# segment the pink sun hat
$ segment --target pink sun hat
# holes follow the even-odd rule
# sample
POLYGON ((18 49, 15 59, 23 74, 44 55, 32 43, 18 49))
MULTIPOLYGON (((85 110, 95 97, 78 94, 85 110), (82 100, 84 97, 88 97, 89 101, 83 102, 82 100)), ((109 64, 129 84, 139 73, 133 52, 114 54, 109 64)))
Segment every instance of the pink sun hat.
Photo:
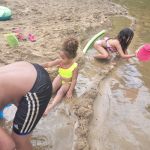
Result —
POLYGON ((145 44, 139 48, 136 54, 136 56, 139 60, 140 61, 144 61, 142 62, 146 61, 150 61, 150 44, 145 44))

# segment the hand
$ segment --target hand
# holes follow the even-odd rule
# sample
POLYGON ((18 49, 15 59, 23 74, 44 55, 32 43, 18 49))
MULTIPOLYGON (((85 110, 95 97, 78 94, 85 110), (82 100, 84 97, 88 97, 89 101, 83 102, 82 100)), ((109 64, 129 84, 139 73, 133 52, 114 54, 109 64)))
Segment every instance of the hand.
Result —
POLYGON ((72 98, 72 92, 70 91, 68 91, 66 95, 66 96, 68 99, 72 98))
POLYGON ((131 56, 136 57, 136 53, 131 56))

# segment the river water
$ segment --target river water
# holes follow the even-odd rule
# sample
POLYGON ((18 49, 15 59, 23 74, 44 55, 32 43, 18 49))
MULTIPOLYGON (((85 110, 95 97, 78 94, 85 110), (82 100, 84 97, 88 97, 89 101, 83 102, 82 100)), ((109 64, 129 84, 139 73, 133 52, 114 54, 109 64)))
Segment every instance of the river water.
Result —
MULTIPOLYGON (((94 116, 90 124, 89 143, 90 141, 91 150, 149 150, 150 148, 150 66, 150 62, 144 63, 139 61, 135 59, 132 59, 129 61, 118 60, 119 65, 115 69, 104 82, 100 88, 102 94, 97 97, 94 106, 94 116)), ((150 5, 150 0, 115 0, 115 2, 120 4, 128 9, 129 13, 126 17, 120 16, 116 17, 112 19, 112 23, 111 36, 115 35, 118 31, 124 27, 128 26, 133 25, 135 32, 135 36, 133 42, 129 48, 131 53, 137 49, 140 45, 150 42, 150 17, 149 19, 150 11, 149 7, 150 5)))
MULTIPOLYGON (((149 150, 150 144, 150 71, 149 67, 150 63, 143 63, 139 62, 135 59, 131 59, 130 61, 126 61, 120 60, 117 61, 117 66, 111 74, 100 85, 100 93, 97 98, 94 105, 94 114, 90 124, 89 141, 91 149, 92 150, 149 150)), ((47 118, 42 118, 34 132, 32 139, 32 142, 36 150, 40 149, 47 150, 72 150, 73 140, 74 124, 76 119, 74 115, 70 111, 70 107, 67 102, 62 103, 49 114, 47 118)), ((139 46, 146 42, 149 42, 150 38, 150 34, 148 34, 150 29, 150 22, 149 18, 150 10, 149 11, 150 1, 148 0, 116 0, 115 2, 120 4, 128 9, 129 15, 125 17, 121 16, 116 17, 112 18, 112 28, 110 31, 110 36, 115 36, 118 31, 124 27, 129 26, 133 23, 133 26, 135 30, 135 36, 133 42, 129 48, 131 52, 136 50, 139 46)), ((84 93, 89 85, 89 83, 93 84, 92 83, 97 72, 98 72, 97 67, 101 70, 100 66, 103 67, 104 63, 100 64, 100 63, 93 60, 85 62, 85 68, 80 71, 79 80, 76 91, 78 97, 84 93), (88 76, 86 79, 85 75, 88 76)), ((11 111, 6 110, 8 113, 7 119, 12 121, 12 114, 10 120, 9 118, 11 111)), ((6 123, 9 129, 11 124, 8 124, 9 121, 4 123, 6 123)))

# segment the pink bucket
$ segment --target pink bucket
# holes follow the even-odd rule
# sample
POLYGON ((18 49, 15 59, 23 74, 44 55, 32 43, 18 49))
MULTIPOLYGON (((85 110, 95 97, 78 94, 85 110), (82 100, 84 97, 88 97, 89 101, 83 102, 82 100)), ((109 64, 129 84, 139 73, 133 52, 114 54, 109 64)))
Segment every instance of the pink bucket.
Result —
POLYGON ((150 61, 150 44, 145 44, 139 48, 136 54, 136 56, 139 60, 140 61, 144 61, 142 62, 149 61, 150 61))

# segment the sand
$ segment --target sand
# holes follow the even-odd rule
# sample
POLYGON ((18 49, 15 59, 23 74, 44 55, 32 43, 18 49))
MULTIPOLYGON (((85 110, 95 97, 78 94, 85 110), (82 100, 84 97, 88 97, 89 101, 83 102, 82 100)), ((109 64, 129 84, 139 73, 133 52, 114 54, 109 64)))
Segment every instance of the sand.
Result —
MULTIPOLYGON (((113 68, 113 66, 110 66, 109 62, 100 62, 93 60, 90 54, 83 57, 82 50, 86 43, 92 36, 98 32, 103 29, 107 29, 111 28, 111 24, 110 17, 117 15, 126 15, 127 11, 122 7, 107 0, 61 0, 57 1, 51 0, 20 0, 0 0, 0 5, 7 6, 12 10, 13 14, 12 19, 9 21, 0 22, 0 34, 1 32, 0 41, 0 50, 1 54, 0 61, 0 65, 3 65, 22 60, 38 63, 43 63, 43 62, 52 60, 58 57, 58 52, 61 48, 62 44, 66 37, 75 36, 79 40, 80 44, 77 60, 80 66, 79 76, 74 97, 71 101, 64 101, 61 103, 67 103, 69 111, 72 117, 73 130, 72 131, 73 135, 72 150, 90 150, 88 139, 89 123, 93 114, 93 103, 97 96, 100 92, 98 88, 101 82, 109 73, 113 68), (11 48, 8 46, 4 35, 11 32, 14 27, 20 28, 25 37, 28 37, 28 34, 31 33, 35 35, 38 41, 34 42, 30 42, 28 39, 25 41, 21 41, 19 47, 15 48, 11 48)), ((49 69, 50 76, 54 78, 56 74, 56 69, 49 69)), ((67 105, 62 105, 63 108, 67 105)))

